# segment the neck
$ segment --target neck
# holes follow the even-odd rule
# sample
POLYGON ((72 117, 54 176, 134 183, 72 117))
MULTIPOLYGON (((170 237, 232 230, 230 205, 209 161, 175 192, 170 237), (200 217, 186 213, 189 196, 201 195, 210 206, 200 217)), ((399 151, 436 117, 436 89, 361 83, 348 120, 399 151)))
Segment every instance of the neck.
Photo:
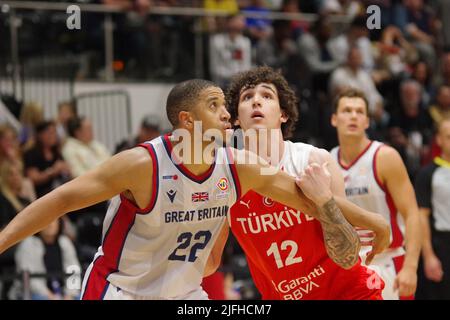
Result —
POLYGON ((339 143, 340 149, 340 160, 343 164, 347 165, 353 162, 361 153, 368 145, 370 141, 365 134, 364 136, 354 137, 342 136, 338 136, 339 143))
POLYGON ((51 235, 41 235, 41 237, 44 243, 49 244, 51 244, 55 243, 56 237, 51 235))
POLYGON ((442 152, 442 154, 440 156, 442 159, 448 162, 450 162, 450 153, 446 153, 442 152))
POLYGON ((255 141, 250 140, 245 142, 245 149, 256 153, 262 158, 268 162, 272 165, 276 166, 281 160, 283 156, 284 152, 284 142, 282 133, 281 129, 268 129, 264 131, 262 130, 257 131, 257 137, 255 141))
POLYGON ((215 158, 215 153, 216 147, 213 147, 214 143, 210 141, 206 141, 198 142, 201 140, 195 139, 195 134, 190 134, 190 138, 186 138, 186 140, 176 138, 173 142, 171 139, 172 148, 172 152, 176 158, 176 160, 181 161, 186 168, 193 173, 197 175, 200 175, 208 170, 213 163, 215 158))

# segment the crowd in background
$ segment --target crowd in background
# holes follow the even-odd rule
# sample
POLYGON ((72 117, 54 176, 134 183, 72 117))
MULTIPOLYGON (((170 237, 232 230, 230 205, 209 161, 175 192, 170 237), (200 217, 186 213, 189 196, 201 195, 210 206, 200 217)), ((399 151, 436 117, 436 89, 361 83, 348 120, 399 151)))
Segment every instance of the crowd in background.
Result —
MULTIPOLYGON (((115 70, 119 77, 156 81, 178 80, 194 75, 194 28, 200 28, 204 51, 203 65, 206 76, 225 88, 234 74, 257 65, 267 65, 281 70, 299 97, 300 119, 293 140, 304 141, 329 150, 337 144, 336 133, 330 124, 333 96, 348 85, 365 91, 368 98, 371 123, 368 133, 371 138, 385 142, 400 152, 413 182, 419 170, 440 153, 435 138, 437 125, 445 118, 450 117, 450 2, 443 0, 426 1, 420 0, 240 0, 168 1, 144 0, 103 0, 90 2, 123 7, 127 14, 115 16, 115 70), (152 15, 145 14, 155 6, 202 7, 208 10, 220 9, 230 13, 225 17, 206 17, 199 26, 193 17, 152 15), (262 16, 273 11, 289 13, 316 13, 318 18, 312 22, 301 20, 271 20, 262 16), (370 30, 367 26, 366 7, 375 3, 381 10, 381 29, 370 30), (246 18, 242 13, 260 12, 261 18, 246 18), (336 24, 335 17, 347 17, 348 23, 336 24)), ((40 106, 32 103, 23 106, 21 120, 23 129, 19 132, 5 125, 0 127, 0 229, 27 205, 59 185, 83 173, 107 159, 113 151, 118 152, 159 134, 158 122, 151 117, 144 119, 139 136, 126 140, 114 150, 108 150, 93 138, 91 121, 77 115, 76 107, 69 102, 60 103, 57 120, 44 119, 40 106)), ((20 270, 30 251, 40 255, 38 265, 26 267, 37 272, 64 270, 65 263, 89 263, 100 239, 101 222, 106 204, 86 209, 86 218, 66 218, 1 256, 0 269, 20 270)), ((61 52, 69 51, 75 54, 89 54, 101 52, 102 39, 101 20, 95 15, 87 15, 85 31, 54 44, 61 52)), ((31 283, 36 298, 71 298, 70 290, 65 290, 60 278, 46 280, 37 278, 31 283)), ((96 77, 98 69, 79 69, 78 79, 96 77)), ((3 283, 3 298, 7 298, 6 292, 14 292, 15 282, 3 283)), ((227 264, 241 263, 230 254, 227 264)), ((22 48, 24 55, 30 54, 33 49, 22 48)))

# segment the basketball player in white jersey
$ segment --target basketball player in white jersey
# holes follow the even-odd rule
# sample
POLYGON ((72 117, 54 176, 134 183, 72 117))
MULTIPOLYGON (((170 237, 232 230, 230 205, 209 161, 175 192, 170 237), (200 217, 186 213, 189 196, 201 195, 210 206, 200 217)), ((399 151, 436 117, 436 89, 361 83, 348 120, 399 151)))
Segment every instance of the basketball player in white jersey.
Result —
MULTIPOLYGON (((195 121, 201 121, 202 127, 201 134, 211 129, 220 129, 219 141, 230 126, 229 120, 230 116, 225 107, 225 98, 221 89, 211 82, 203 80, 191 80, 176 85, 169 94, 166 107, 168 117, 175 129, 184 129, 186 141, 177 142, 168 135, 157 138, 136 148, 120 153, 88 173, 73 180, 34 202, 17 215, 0 234, 0 253, 25 238, 41 230, 50 223, 66 213, 113 198, 105 218, 102 244, 87 271, 83 282, 82 299, 200 299, 207 298, 200 285, 211 249, 218 237, 226 237, 227 228, 223 228, 228 209, 241 195, 252 188, 263 194, 320 219, 330 214, 324 204, 333 207, 333 213, 339 220, 339 224, 328 223, 324 228, 325 234, 329 225, 336 240, 332 243, 346 261, 357 261, 359 240, 355 231, 336 207, 336 202, 351 214, 355 214, 355 206, 346 200, 332 197, 327 178, 321 167, 315 169, 316 177, 306 174, 304 185, 306 195, 313 198, 314 203, 307 198, 296 185, 294 178, 281 172, 271 175, 259 175, 262 168, 270 169, 268 165, 255 161, 248 163, 233 163, 230 149, 220 148, 209 148, 209 154, 215 160, 207 161, 201 156, 200 161, 192 163, 189 155, 194 154, 196 148, 195 121)), ((200 151, 205 152, 211 143, 200 138, 200 151)), ((237 160, 242 152, 234 152, 237 160)))
MULTIPOLYGON (((369 126, 367 99, 363 93, 353 89, 348 89, 338 95, 335 101, 331 123, 337 130, 339 145, 330 152, 339 164, 344 176, 347 198, 359 206, 371 211, 381 213, 390 223, 392 236, 389 249, 374 258, 370 266, 379 271, 386 284, 383 294, 383 299, 411 299, 416 290, 418 261, 421 245, 421 237, 420 218, 414 190, 407 173, 404 163, 396 150, 377 141, 369 141, 365 131, 369 126)), ((360 231, 362 241, 368 234, 364 230, 360 231)), ((361 256, 363 260, 368 251, 361 249, 361 256)))

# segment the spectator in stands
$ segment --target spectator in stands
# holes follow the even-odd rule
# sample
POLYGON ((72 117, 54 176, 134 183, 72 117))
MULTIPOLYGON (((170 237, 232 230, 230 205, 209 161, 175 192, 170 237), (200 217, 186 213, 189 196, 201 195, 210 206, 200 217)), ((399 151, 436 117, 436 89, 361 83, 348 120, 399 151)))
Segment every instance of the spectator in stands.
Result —
MULTIPOLYGON (((291 23, 291 32, 293 36, 294 39, 296 39, 304 33, 309 29, 309 23, 303 20, 291 20, 290 25, 291 23)), ((283 0, 282 4, 281 11, 282 12, 289 14, 299 14, 301 13, 299 5, 299 1, 295 0, 283 0)))
POLYGON ((22 125, 22 130, 19 135, 19 140, 20 144, 24 150, 28 149, 34 144, 35 140, 35 126, 44 120, 44 116, 42 106, 35 102, 31 102, 24 105, 23 109, 20 116, 20 121, 22 125))
POLYGON ((290 60, 298 56, 298 50, 296 45, 292 38, 290 22, 285 20, 274 20, 273 25, 273 35, 266 39, 262 40, 257 44, 256 51, 256 61, 258 65, 266 65, 276 69, 282 69, 286 74, 290 60))
POLYGON ((433 68, 435 65, 435 61, 436 57, 434 48, 435 42, 433 35, 435 21, 433 20, 432 13, 424 5, 423 0, 405 0, 404 2, 406 18, 404 22, 401 26, 403 32, 407 38, 411 40, 419 52, 422 59, 425 60, 428 65, 433 68))
POLYGON ((13 128, 7 125, 0 125, 0 165, 4 160, 15 161, 19 161, 20 159, 19 144, 16 133, 13 128))
POLYGON ((19 244, 15 255, 17 268, 18 272, 27 271, 31 274, 30 284, 31 298, 34 300, 70 300, 77 299, 80 293, 79 289, 69 288, 67 283, 75 283, 72 281, 65 281, 65 275, 69 273, 76 273, 71 277, 80 276, 81 267, 79 263, 74 245, 71 240, 61 233, 62 225, 61 220, 56 220, 37 235, 28 238, 19 244), (47 274, 47 278, 37 277, 32 277, 35 274, 47 274))
POLYGON ((68 124, 68 129, 69 137, 63 147, 62 153, 65 160, 69 165, 70 170, 73 177, 77 177, 83 174, 97 166, 106 160, 111 156, 110 153, 104 145, 94 139, 92 125, 90 121, 83 117, 76 117, 78 118, 71 119, 68 124))
POLYGON ((319 16, 318 20, 314 23, 310 33, 303 33, 298 39, 299 52, 306 64, 313 77, 314 89, 326 93, 328 89, 328 83, 331 72, 339 66, 340 62, 332 55, 330 43, 332 32, 332 26, 329 19, 324 16, 319 16))
POLYGON ((333 97, 344 88, 349 87, 355 88, 365 92, 369 102, 369 110, 370 114, 376 122, 381 122, 386 121, 386 114, 383 108, 383 100, 374 83, 370 75, 362 66, 362 57, 360 49, 355 46, 350 49, 348 56, 346 65, 337 68, 332 74, 330 78, 329 87, 332 98, 333 97))
POLYGON ((437 86, 444 85, 450 86, 450 50, 443 54, 441 59, 440 68, 439 67, 440 72, 438 76, 437 82, 437 86))
MULTIPOLYGON (((21 163, 19 162, 4 161, 0 166, 0 230, 10 222, 15 216, 19 212, 33 200, 33 199, 22 197, 21 192, 24 177, 23 179, 21 163)), ((15 264, 14 255, 17 247, 15 246, 6 251, 4 255, 0 256, 0 275, 10 275, 15 273, 15 264)), ((13 282, 12 280, 7 280, 0 284, 0 299, 7 299, 9 291, 13 282)))
POLYGON ((361 53, 362 67, 366 70, 370 72, 372 71, 375 65, 371 43, 368 37, 368 30, 366 24, 366 16, 358 16, 350 24, 349 30, 331 40, 329 47, 334 59, 342 63, 346 62, 350 49, 355 46, 359 48, 361 53))
POLYGON ((152 140, 160 135, 161 135, 162 131, 160 127, 161 121, 160 117, 153 115, 148 115, 142 120, 140 129, 138 135, 129 139, 127 139, 121 142, 116 146, 115 153, 118 153, 125 150, 132 148, 141 143, 152 140))
POLYGON ((63 143, 67 137, 67 125, 69 120, 75 118, 77 115, 77 111, 76 107, 74 103, 69 101, 65 101, 58 104, 58 113, 56 121, 56 128, 58 136, 60 142, 63 143))
POLYGON ((450 190, 449 186, 450 176, 450 119, 445 119, 440 124, 437 137, 437 141, 442 151, 441 156, 435 158, 433 162, 422 169, 419 173, 416 182, 416 194, 421 214, 424 238, 422 250, 423 268, 419 268, 418 286, 416 294, 416 298, 421 299, 450 299, 450 190))
POLYGON ((24 157, 25 169, 27 177, 30 178, 34 185, 38 198, 43 196, 70 179, 70 170, 68 165, 63 159, 61 153, 57 135, 56 126, 53 121, 44 121, 36 126, 36 143, 32 148, 25 152, 24 157))
POLYGON ((243 31, 245 27, 245 18, 241 15, 238 14, 227 18, 227 32, 210 36, 209 50, 210 58, 210 72, 213 81, 224 88, 227 86, 230 79, 236 73, 247 70, 251 68, 251 57, 252 59, 251 43, 249 38, 243 35, 243 31))
POLYGON ((389 140, 394 148, 401 154, 411 178, 414 178, 416 173, 420 168, 423 160, 427 155, 429 151, 428 145, 431 141, 432 135, 432 123, 431 119, 421 103, 421 94, 422 88, 418 82, 414 80, 406 80, 400 84, 400 98, 401 108, 392 115, 389 125, 389 140))
POLYGON ((422 98, 421 100, 424 106, 428 106, 431 101, 431 97, 435 97, 435 88, 432 82, 433 74, 432 76, 432 71, 426 63, 422 61, 418 61, 413 67, 412 75, 412 79, 413 79, 419 82, 423 89, 422 92, 422 98))
MULTIPOLYGON (((246 22, 246 26, 249 33, 249 36, 253 43, 266 39, 271 35, 272 31, 271 24, 271 20, 263 18, 259 18, 247 17, 246 22)), ((271 12, 266 6, 263 0, 250 0, 250 5, 244 8, 241 12, 250 13, 257 13, 263 16, 271 12)))
POLYGON ((436 129, 442 120, 450 117, 450 85, 442 85, 437 89, 436 103, 430 106, 429 111, 430 115, 434 122, 436 129))
MULTIPOLYGON (((235 15, 239 12, 239 8, 237 0, 203 0, 203 8, 207 11, 211 11, 218 10, 223 11, 231 15, 235 15)), ((206 16, 204 20, 205 23, 204 27, 206 32, 214 32, 221 31, 220 29, 223 19, 213 16, 206 16)))
POLYGON ((353 18, 360 14, 364 12, 362 5, 359 1, 351 0, 323 0, 321 5, 320 12, 322 14, 333 14, 344 15, 353 18))

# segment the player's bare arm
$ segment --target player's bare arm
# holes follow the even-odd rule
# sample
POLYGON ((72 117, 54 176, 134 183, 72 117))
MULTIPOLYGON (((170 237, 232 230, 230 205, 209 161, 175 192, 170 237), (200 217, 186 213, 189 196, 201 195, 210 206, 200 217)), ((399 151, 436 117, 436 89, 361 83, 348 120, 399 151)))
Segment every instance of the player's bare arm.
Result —
POLYGON ((204 274, 204 278, 214 273, 220 267, 223 251, 225 247, 228 238, 229 232, 229 227, 228 223, 225 223, 222 228, 208 258, 207 265, 206 263, 204 274))
POLYGON ((422 236, 419 212, 414 189, 411 183, 406 169, 400 156, 396 150, 388 146, 382 146, 377 155, 377 172, 379 179, 389 192, 397 209, 401 214, 405 222, 406 231, 405 232, 405 242, 406 252, 404 264, 402 269, 397 276, 396 285, 399 289, 399 296, 407 296, 411 295, 415 292, 417 281, 417 272, 418 263, 421 247, 422 236))
MULTIPOLYGON (((275 171, 275 175, 261 175, 261 168, 268 168, 270 167, 264 160, 260 159, 249 161, 239 162, 240 159, 249 159, 249 157, 257 157, 246 151, 240 150, 235 152, 240 155, 235 156, 236 162, 236 166, 243 194, 251 189, 278 202, 282 203, 306 213, 314 217, 321 222, 324 234, 325 243, 328 253, 335 263, 346 269, 351 268, 358 260, 358 254, 360 247, 359 238, 354 228, 346 221, 331 192, 329 182, 327 190, 326 183, 321 185, 322 188, 316 189, 309 194, 315 194, 310 198, 301 191, 296 185, 295 178, 281 171, 275 171)), ((318 177, 318 172, 314 172, 315 177, 312 172, 305 175, 305 184, 314 189, 313 183, 317 183, 318 177)), ((342 202, 342 198, 338 201, 342 202)))
POLYGON ((379 214, 368 211, 352 203, 346 199, 345 190, 345 185, 343 177, 338 165, 329 152, 323 149, 313 149, 310 154, 309 163, 328 164, 327 168, 331 175, 331 190, 334 196, 338 196, 345 200, 347 205, 352 207, 351 210, 345 209, 342 211, 345 218, 352 226, 363 228, 374 232, 374 240, 370 243, 366 243, 365 245, 372 245, 372 250, 367 257, 366 262, 369 265, 375 255, 380 253, 388 247, 390 242, 390 230, 389 223, 379 214))
POLYGON ((136 203, 140 208, 144 208, 150 200, 151 190, 151 184, 147 182, 152 180, 152 160, 145 148, 136 148, 121 153, 113 157, 95 169, 63 185, 41 198, 32 203, 18 214, 3 230, 0 234, 0 253, 24 239, 40 231, 56 219, 69 212, 84 208, 109 199, 118 194, 124 192, 125 196, 136 203))

